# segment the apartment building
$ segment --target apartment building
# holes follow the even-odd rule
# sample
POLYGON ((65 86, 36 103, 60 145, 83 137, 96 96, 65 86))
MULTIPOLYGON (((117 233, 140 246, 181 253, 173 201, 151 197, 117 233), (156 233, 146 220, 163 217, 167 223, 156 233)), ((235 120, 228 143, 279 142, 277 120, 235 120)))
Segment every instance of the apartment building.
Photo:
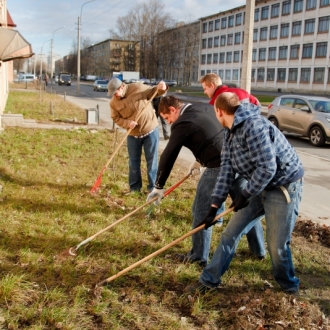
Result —
MULTIPOLYGON (((251 77, 251 88, 260 90, 277 91, 303 92, 319 94, 326 94, 330 92, 330 35, 329 31, 330 21, 330 0, 266 0, 260 1, 256 0, 255 4, 253 38, 252 68, 251 77)), ((201 41, 200 54, 199 77, 211 72, 219 74, 224 83, 233 83, 240 87, 242 68, 245 15, 245 6, 240 6, 227 11, 201 18, 201 41)))

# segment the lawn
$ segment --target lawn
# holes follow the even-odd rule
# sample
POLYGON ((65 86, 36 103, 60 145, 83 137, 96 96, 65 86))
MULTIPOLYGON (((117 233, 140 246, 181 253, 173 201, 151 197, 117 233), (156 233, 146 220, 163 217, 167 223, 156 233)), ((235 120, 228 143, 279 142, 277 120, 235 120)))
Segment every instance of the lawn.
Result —
MULTIPOLYGON (((146 165, 143 160, 144 191, 140 194, 124 194, 128 189, 128 158, 125 142, 103 175, 100 189, 91 196, 90 190, 122 136, 118 131, 77 129, 73 130, 7 128, 0 135, 0 263, 0 329, 165 329, 209 330, 264 329, 330 329, 330 283, 329 240, 321 240, 321 228, 317 227, 312 234, 306 234, 307 228, 299 221, 291 244, 297 275, 301 280, 301 297, 295 297, 282 293, 273 278, 269 256, 263 261, 255 260, 249 253, 245 237, 240 243, 236 255, 223 279, 223 286, 219 292, 190 295, 184 292, 185 286, 197 280, 201 270, 196 264, 183 264, 172 258, 173 254, 188 251, 191 246, 190 237, 120 276, 98 291, 94 290, 96 284, 118 273, 185 234, 191 230, 191 208, 197 180, 190 177, 165 198, 159 207, 146 206, 137 211, 146 201, 146 165), (73 247, 132 212, 133 214, 78 249, 76 257, 68 255, 68 248, 73 247)), ((187 169, 182 162, 176 162, 166 187, 167 189, 185 176, 187 169)), ((216 246, 223 228, 214 228, 212 252, 216 246)), ((230 216, 225 218, 225 226, 230 216)))

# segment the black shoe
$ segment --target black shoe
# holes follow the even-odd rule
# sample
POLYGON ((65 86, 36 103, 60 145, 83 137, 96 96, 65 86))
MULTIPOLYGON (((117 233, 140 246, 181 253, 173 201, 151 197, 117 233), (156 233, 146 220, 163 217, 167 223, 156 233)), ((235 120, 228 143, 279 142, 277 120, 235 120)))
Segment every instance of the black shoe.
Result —
POLYGON ((299 290, 297 289, 289 289, 284 291, 285 293, 295 297, 299 297, 300 295, 299 290))
POLYGON ((207 264, 207 261, 201 260, 191 259, 187 254, 179 253, 174 255, 174 258, 184 263, 197 263, 200 267, 205 268, 207 264))
POLYGON ((212 288, 205 285, 198 281, 194 283, 187 286, 184 290, 187 293, 191 293, 191 294, 195 293, 199 293, 204 294, 213 290, 217 290, 218 288, 219 287, 212 288))

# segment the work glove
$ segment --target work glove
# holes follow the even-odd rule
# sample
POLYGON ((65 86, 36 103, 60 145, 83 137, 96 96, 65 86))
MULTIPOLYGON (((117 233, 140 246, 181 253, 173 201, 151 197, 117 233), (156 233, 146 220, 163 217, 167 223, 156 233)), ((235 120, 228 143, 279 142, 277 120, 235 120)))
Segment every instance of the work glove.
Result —
POLYGON ((203 224, 205 224, 205 229, 207 229, 212 226, 215 225, 216 221, 213 222, 214 219, 216 215, 218 208, 216 207, 210 207, 209 211, 208 212, 201 223, 200 223, 194 228, 201 226, 203 224))
POLYGON ((162 189, 154 188, 148 196, 146 201, 148 202, 152 199, 156 197, 158 197, 158 199, 154 201, 155 206, 156 205, 159 205, 164 195, 165 189, 162 189))
POLYGON ((230 206, 230 208, 234 207, 234 211, 236 212, 241 209, 246 207, 249 204, 249 200, 240 192, 238 196, 232 203, 230 206))
POLYGON ((201 164, 199 162, 195 161, 190 165, 189 172, 187 173, 190 173, 193 177, 196 176, 200 175, 201 173, 201 164))

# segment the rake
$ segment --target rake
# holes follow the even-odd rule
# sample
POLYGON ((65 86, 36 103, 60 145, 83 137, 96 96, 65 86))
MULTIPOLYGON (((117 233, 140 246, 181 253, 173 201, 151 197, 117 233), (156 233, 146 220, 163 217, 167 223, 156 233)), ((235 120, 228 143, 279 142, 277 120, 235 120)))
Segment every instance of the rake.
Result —
MULTIPOLYGON (((127 137, 132 130, 131 127, 126 133, 122 140, 121 140, 105 165, 102 169, 93 186, 90 191, 91 194, 95 193, 98 189, 101 183, 102 178, 103 174, 109 165, 120 148, 125 141, 127 137)), ((156 95, 158 91, 157 88, 154 93, 150 99, 148 101, 142 110, 140 111, 135 119, 136 122, 141 116, 144 111, 156 95)))
MULTIPOLYGON (((114 275, 96 284, 94 292, 96 296, 97 295, 99 291, 101 286, 114 280, 143 263, 158 255, 173 246, 190 236, 191 236, 201 230, 205 227, 205 224, 202 224, 177 239, 142 259, 114 275)), ((218 219, 233 211, 235 207, 233 207, 226 210, 215 217, 213 221, 214 222, 218 219)))
MULTIPOLYGON (((158 198, 159 197, 155 197, 150 200, 134 210, 120 219, 114 222, 105 228, 101 230, 95 234, 89 237, 74 247, 70 247, 70 248, 63 251, 60 255, 63 256, 67 255, 68 256, 74 256, 78 255, 76 253, 79 248, 84 245, 91 241, 98 236, 116 225, 126 219, 140 210, 149 204, 157 200, 158 198)), ((189 173, 179 181, 167 189, 164 194, 164 197, 171 193, 171 192, 185 181, 191 174, 192 173, 189 173)))

